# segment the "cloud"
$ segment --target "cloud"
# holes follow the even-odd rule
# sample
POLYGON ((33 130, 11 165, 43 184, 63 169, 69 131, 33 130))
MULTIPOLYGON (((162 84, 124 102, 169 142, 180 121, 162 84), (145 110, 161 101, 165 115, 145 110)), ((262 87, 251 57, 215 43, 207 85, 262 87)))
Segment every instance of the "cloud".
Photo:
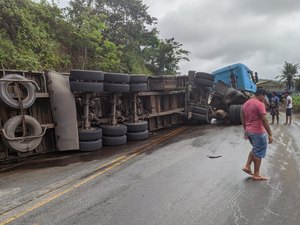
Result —
POLYGON ((281 1, 281 0, 264 1, 252 0, 233 0, 229 1, 221 0, 177 0, 173 1, 169 0, 164 0, 156 1, 144 0, 145 4, 150 6, 149 10, 152 15, 158 18, 158 28, 162 38, 168 38, 173 37, 178 41, 183 44, 183 48, 191 51, 190 62, 184 62, 180 63, 182 73, 186 74, 188 70, 194 70, 211 72, 216 69, 234 63, 241 62, 247 64, 252 70, 258 71, 260 77, 269 78, 274 78, 279 72, 285 61, 296 63, 300 61, 297 46, 300 46, 300 32, 297 22, 300 18, 300 5, 298 1, 292 0, 281 1))
MULTIPOLYGON (((240 62, 245 64, 253 70, 258 72, 262 78, 273 78, 277 76, 285 61, 295 63, 300 62, 298 46, 300 46, 300 28, 298 22, 300 19, 300 5, 298 0, 200 0, 142 0, 148 6, 150 15, 158 18, 158 28, 161 38, 173 38, 183 44, 183 48, 191 51, 190 62, 181 62, 180 65, 182 74, 187 74, 188 70, 193 70, 211 72, 221 67, 240 62)), ((69 0, 59 0, 61 6, 66 6, 69 0)))

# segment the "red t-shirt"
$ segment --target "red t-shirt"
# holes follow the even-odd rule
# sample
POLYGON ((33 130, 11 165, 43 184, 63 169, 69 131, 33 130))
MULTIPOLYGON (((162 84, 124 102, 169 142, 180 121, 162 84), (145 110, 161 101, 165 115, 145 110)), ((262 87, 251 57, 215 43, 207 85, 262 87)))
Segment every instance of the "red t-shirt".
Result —
POLYGON ((266 131, 261 120, 262 116, 266 114, 266 111, 264 103, 260 102, 259 100, 255 98, 250 98, 243 106, 243 111, 244 119, 246 126, 246 132, 256 133, 257 134, 261 134, 266 133, 266 131))

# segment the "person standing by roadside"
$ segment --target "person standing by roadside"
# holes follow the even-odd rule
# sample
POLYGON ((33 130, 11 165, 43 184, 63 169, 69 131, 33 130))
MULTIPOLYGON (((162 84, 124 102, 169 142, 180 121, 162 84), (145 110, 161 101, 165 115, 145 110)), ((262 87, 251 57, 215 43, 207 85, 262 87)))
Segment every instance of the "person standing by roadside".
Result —
POLYGON ((268 143, 272 143, 273 141, 272 133, 270 128, 269 123, 266 117, 266 111, 264 103, 264 99, 267 93, 265 90, 260 88, 256 92, 254 97, 250 99, 243 105, 242 114, 242 122, 244 129, 245 137, 248 138, 252 146, 253 147, 248 156, 246 164, 242 170, 247 173, 251 175, 253 180, 267 180, 268 178, 260 174, 260 168, 262 160, 265 157, 268 143), (251 167, 252 161, 254 164, 254 173, 252 172, 251 167), (267 134, 268 136, 268 142, 267 139, 267 134))
POLYGON ((276 117, 276 121, 278 126, 279 120, 279 98, 280 97, 276 96, 276 92, 272 92, 272 95, 270 99, 270 113, 272 117, 272 121, 271 124, 274 124, 275 117, 276 117))
POLYGON ((292 97, 291 97, 289 92, 287 92, 285 93, 286 101, 286 123, 285 121, 284 125, 289 124, 287 125, 291 125, 292 117, 292 97))

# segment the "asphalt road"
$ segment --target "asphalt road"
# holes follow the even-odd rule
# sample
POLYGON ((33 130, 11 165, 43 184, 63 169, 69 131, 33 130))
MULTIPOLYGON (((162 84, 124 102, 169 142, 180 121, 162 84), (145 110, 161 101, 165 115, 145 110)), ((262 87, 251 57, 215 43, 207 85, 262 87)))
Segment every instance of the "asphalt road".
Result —
POLYGON ((65 154, 34 159, 14 169, 0 173, 0 224, 29 224, 44 225, 63 224, 140 225, 232 225, 236 224, 263 225, 295 225, 300 224, 300 124, 299 120, 295 120, 291 126, 273 125, 274 143, 269 146, 267 157, 263 160, 261 169, 263 174, 270 177, 270 181, 254 181, 241 170, 245 162, 251 145, 243 139, 241 126, 214 125, 206 126, 192 126, 167 130, 156 134, 146 142, 133 143, 126 147, 115 148, 102 154, 65 154), (222 156, 217 158, 211 158, 207 156, 222 156))

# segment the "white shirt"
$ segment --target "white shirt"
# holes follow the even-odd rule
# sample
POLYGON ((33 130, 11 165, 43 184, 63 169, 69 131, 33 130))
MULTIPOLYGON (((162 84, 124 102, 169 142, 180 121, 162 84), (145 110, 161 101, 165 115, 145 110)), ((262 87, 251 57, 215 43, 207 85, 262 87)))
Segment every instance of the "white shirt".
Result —
POLYGON ((287 109, 292 108, 292 98, 289 94, 286 99, 286 107, 287 109), (290 103, 288 106, 288 102, 290 99, 290 103))

